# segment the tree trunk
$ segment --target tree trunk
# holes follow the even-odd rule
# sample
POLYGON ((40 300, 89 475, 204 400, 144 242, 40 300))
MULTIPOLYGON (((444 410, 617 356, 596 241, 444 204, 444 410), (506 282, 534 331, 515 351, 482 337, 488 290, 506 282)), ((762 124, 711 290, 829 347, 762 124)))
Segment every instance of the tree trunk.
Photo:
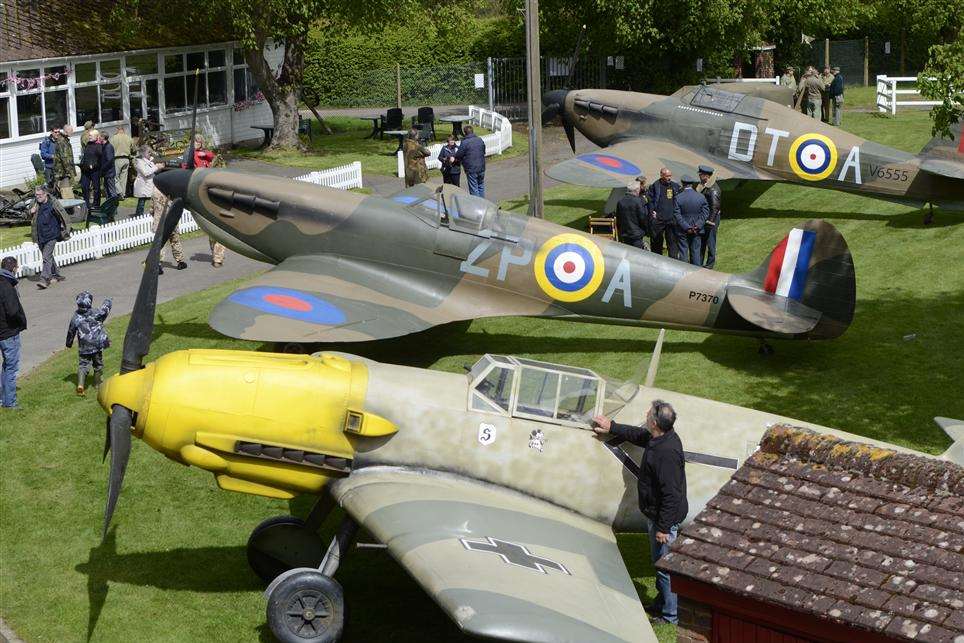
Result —
POLYGON ((268 150, 287 149, 305 149, 298 136, 299 116, 298 108, 300 88, 302 84, 304 68, 304 57, 303 53, 304 37, 289 37, 285 44, 284 58, 277 73, 273 73, 264 57, 265 40, 258 39, 256 50, 246 51, 245 58, 251 71, 257 81, 273 115, 274 134, 268 150))

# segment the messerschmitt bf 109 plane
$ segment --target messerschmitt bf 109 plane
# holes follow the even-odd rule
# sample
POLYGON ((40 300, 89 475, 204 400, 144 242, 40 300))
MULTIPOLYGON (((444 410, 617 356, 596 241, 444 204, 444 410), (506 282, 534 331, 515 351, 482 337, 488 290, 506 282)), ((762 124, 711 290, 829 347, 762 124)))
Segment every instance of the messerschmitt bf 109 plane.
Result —
POLYGON ((704 269, 546 221, 500 210, 495 204, 452 187, 415 186, 386 199, 300 182, 215 169, 169 171, 156 178, 156 186, 170 197, 182 200, 205 232, 240 253, 277 266, 227 297, 211 314, 210 325, 223 334, 244 339, 281 342, 351 342, 399 336, 455 321, 507 315, 537 316, 630 325, 658 326, 761 337, 824 339, 840 336, 852 321, 855 299, 854 266, 846 242, 833 226, 817 219, 794 226, 753 273, 734 275, 704 269))
POLYGON ((560 181, 586 186, 619 188, 642 173, 654 181, 660 168, 667 167, 677 175, 694 172, 699 163, 713 166, 716 180, 780 181, 844 191, 915 205, 929 204, 964 212, 964 123, 957 141, 936 138, 917 156, 860 137, 763 98, 729 91, 720 85, 686 86, 670 96, 601 89, 559 90, 546 94, 543 120, 548 123, 559 116, 575 152, 574 129, 604 149, 579 155, 549 168, 548 175, 560 181))

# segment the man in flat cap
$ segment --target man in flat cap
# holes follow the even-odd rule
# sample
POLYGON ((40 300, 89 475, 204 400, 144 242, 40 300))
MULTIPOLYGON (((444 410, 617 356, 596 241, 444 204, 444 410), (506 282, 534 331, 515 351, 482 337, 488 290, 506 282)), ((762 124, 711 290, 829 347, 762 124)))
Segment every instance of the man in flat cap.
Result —
POLYGON ((650 214, 648 208, 640 195, 641 185, 639 181, 634 181, 627 186, 626 194, 617 202, 616 209, 617 228, 620 242, 633 246, 642 250, 649 250, 644 237, 648 234, 650 214))
POLYGON ((706 165, 699 165, 698 174, 700 185, 696 188, 705 197, 709 211, 701 241, 701 264, 708 269, 713 269, 715 265, 717 231, 720 223, 722 196, 721 190, 713 178, 714 168, 706 165))
POLYGON ((695 186, 699 181, 690 175, 683 175, 682 180, 682 190, 677 197, 678 209, 676 215, 676 234, 678 245, 677 259, 698 266, 702 264, 701 250, 702 242, 702 236, 709 214, 709 210, 706 198, 695 190, 695 186))
POLYGON ((840 127, 844 101, 844 79, 840 71, 840 67, 836 66, 832 68, 833 78, 828 91, 833 110, 832 123, 835 127, 840 127))

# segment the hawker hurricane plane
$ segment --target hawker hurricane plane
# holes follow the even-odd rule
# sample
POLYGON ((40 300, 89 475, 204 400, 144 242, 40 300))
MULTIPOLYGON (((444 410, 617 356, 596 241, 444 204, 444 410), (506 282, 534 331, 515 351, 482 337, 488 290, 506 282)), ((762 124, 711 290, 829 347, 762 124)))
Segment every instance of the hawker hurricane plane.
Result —
POLYGON ((417 185, 386 199, 296 181, 216 169, 167 171, 155 180, 159 189, 184 203, 205 232, 240 253, 277 266, 234 292, 216 307, 209 320, 215 330, 236 338, 278 342, 352 342, 400 336, 449 322, 497 316, 524 315, 631 325, 658 326, 761 337, 823 339, 840 336, 852 321, 855 299, 854 266, 846 242, 832 225, 816 219, 795 225, 754 272, 736 275, 708 270, 543 220, 500 210, 495 204, 450 186, 417 185))
POLYGON ((916 156, 860 137, 764 98, 731 91, 720 85, 685 86, 670 96, 601 89, 559 90, 546 94, 543 118, 546 123, 560 117, 574 151, 574 130, 604 149, 575 156, 550 168, 546 174, 560 181, 586 186, 619 188, 642 173, 654 181, 661 167, 667 167, 676 175, 693 174, 700 163, 714 167, 716 180, 776 181, 846 191, 921 207, 930 204, 953 210, 964 211, 964 123, 957 141, 935 138, 916 156))

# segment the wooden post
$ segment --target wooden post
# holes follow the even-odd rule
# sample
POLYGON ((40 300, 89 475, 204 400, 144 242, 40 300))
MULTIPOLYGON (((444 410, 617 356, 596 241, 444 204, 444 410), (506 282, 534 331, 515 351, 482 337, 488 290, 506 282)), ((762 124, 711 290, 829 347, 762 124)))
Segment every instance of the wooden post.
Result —
POLYGON ((534 217, 543 219, 542 177, 540 156, 542 138, 541 131, 541 79, 538 0, 526 0, 527 89, 528 100, 529 152, 530 189, 528 215, 534 217))
POLYGON ((400 108, 402 107, 402 93, 401 84, 400 63, 396 62, 396 83, 397 103, 397 107, 400 108))
POLYGON ((825 55, 824 60, 824 67, 830 66, 830 39, 826 37, 825 42, 825 46, 824 53, 825 55))
POLYGON ((864 54, 863 77, 863 82, 864 86, 869 86, 869 37, 865 36, 864 41, 864 54))

